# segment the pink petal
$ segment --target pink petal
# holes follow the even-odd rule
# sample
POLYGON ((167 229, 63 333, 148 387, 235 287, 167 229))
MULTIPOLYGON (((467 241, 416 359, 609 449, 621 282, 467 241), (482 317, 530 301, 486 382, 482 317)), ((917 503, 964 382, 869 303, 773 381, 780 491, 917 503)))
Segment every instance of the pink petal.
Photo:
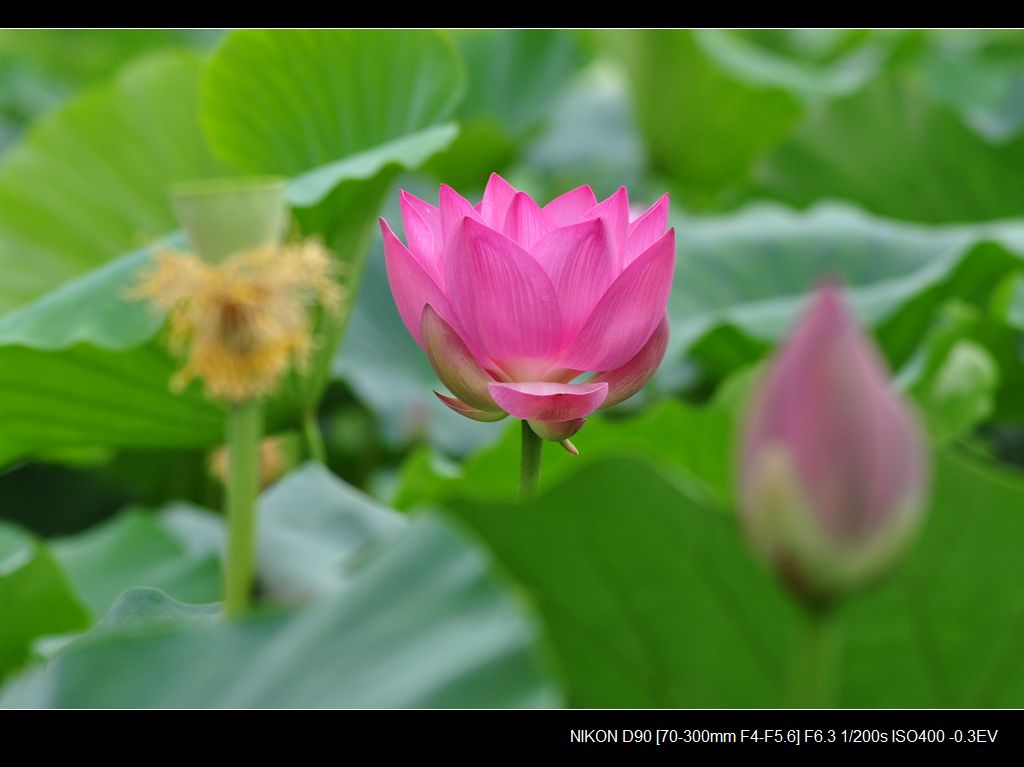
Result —
POLYGON ((474 207, 464 198, 447 185, 442 184, 439 191, 439 205, 442 228, 442 233, 445 243, 449 242, 463 219, 468 218, 478 221, 482 221, 480 215, 474 207))
POLYGON ((403 190, 400 190, 400 201, 404 212, 406 208, 413 210, 428 224, 435 240, 440 241, 442 232, 440 212, 438 207, 403 190))
POLYGON ((487 385, 494 380, 481 367, 457 332, 429 304, 424 307, 420 323, 421 338, 430 362, 439 379, 459 400, 480 411, 494 411, 499 409, 489 394, 487 385))
POLYGON ((467 217, 450 242, 446 260, 446 277, 449 296, 465 340, 479 359, 483 354, 496 361, 521 358, 547 360, 556 355, 561 344, 561 315, 554 286, 542 267, 526 251, 503 235, 467 217))
POLYGON ((402 191, 400 195, 400 202, 404 233, 408 245, 408 249, 439 286, 444 286, 442 265, 443 243, 439 211, 429 204, 402 191))
POLYGON ((529 250, 541 237, 549 232, 552 228, 541 209, 531 197, 523 192, 519 192, 512 198, 504 223, 503 230, 506 235, 524 248, 529 250))
POLYGON ((654 332, 638 353, 623 366, 614 370, 601 373, 587 380, 587 384, 602 381, 609 383, 609 393, 602 407, 607 408, 626 400, 641 390, 657 369, 663 359, 669 337, 670 326, 667 315, 664 315, 654 332))
POLYGON ((496 229, 500 229, 505 221, 510 204, 517 193, 516 189, 496 173, 491 173, 479 208, 482 220, 489 226, 496 229))
POLYGON ((600 300, 580 331, 558 361, 559 366, 575 369, 601 371, 613 370, 626 364, 650 338, 665 312, 674 272, 675 258, 674 230, 670 230, 624 270, 600 300))
POLYGON ((664 234, 667 226, 669 206, 669 195, 665 194, 653 205, 633 222, 629 226, 626 251, 626 265, 631 262, 664 234))
POLYGON ((597 219, 553 230, 535 245, 532 252, 534 257, 544 268, 551 278, 557 293, 562 315, 564 339, 570 340, 575 336, 597 303, 617 276, 617 270, 604 225, 597 219))
POLYGON ((454 411, 470 419, 482 422, 493 422, 501 420, 506 417, 506 413, 502 411, 484 411, 474 408, 455 398, 447 396, 435 391, 435 395, 446 405, 454 411))
POLYGON ((586 213, 597 205, 597 200, 590 186, 585 185, 569 191, 554 199, 542 209, 553 226, 567 226, 580 222, 586 213))
POLYGON ((608 383, 578 384, 565 384, 545 382, 513 383, 489 383, 490 394, 500 407, 514 417, 527 420, 550 421, 566 421, 582 418, 597 409, 607 396, 608 383))
POLYGON ((884 360, 844 307, 838 291, 831 287, 823 289, 811 309, 802 317, 787 343, 778 352, 773 366, 758 392, 744 439, 745 476, 751 476, 754 462, 766 446, 783 446, 792 460, 814 507, 816 518, 836 542, 851 546, 870 539, 900 514, 911 510, 922 491, 925 469, 920 434, 912 413, 891 388, 884 360))
POLYGON ((449 302, 441 290, 425 269, 394 234, 385 220, 380 218, 383 240, 387 274, 397 309, 408 330, 418 344, 423 345, 420 333, 420 319, 425 305, 429 303, 436 308, 439 313, 450 318, 452 314, 449 302))
POLYGON ((611 249, 616 259, 617 266, 621 270, 625 265, 625 258, 629 226, 629 210, 628 193, 625 187, 621 187, 614 194, 590 210, 585 216, 586 220, 598 218, 604 222, 609 231, 611 249))

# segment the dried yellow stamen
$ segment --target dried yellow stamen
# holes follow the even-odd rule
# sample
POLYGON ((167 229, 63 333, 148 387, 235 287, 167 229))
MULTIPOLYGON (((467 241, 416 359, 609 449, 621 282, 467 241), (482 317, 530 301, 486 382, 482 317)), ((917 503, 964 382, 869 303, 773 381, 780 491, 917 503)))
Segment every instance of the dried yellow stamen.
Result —
POLYGON ((327 250, 313 240, 289 245, 270 245, 231 256, 220 264, 208 264, 195 255, 170 251, 157 252, 154 266, 130 293, 131 298, 149 300, 155 307, 167 312, 170 349, 184 358, 184 366, 171 381, 172 388, 179 391, 195 378, 203 380, 208 397, 232 403, 242 402, 271 393, 290 366, 302 368, 307 364, 313 345, 310 311, 317 303, 331 313, 340 309, 341 291, 334 278, 335 264, 327 250))

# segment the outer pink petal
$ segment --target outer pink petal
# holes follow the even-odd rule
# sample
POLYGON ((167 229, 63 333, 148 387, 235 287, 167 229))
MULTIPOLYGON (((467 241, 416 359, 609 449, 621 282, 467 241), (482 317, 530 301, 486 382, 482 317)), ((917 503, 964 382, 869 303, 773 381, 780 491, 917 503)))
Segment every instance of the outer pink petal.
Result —
POLYGON ((489 226, 496 229, 500 229, 505 221, 510 204, 518 191, 497 173, 492 173, 486 186, 479 210, 483 221, 489 226))
POLYGON ((513 198, 510 204, 504 221, 503 230, 506 235, 525 249, 530 250, 539 239, 549 232, 552 228, 542 210, 530 196, 523 192, 519 192, 513 198))
POLYGON ((450 241, 463 219, 468 218, 478 221, 482 221, 479 213, 468 201, 447 185, 442 184, 439 191, 439 205, 442 229, 442 235, 446 244, 450 241))
POLYGON ((602 371, 614 370, 626 364, 641 348, 651 336, 665 312, 674 272, 675 258, 674 230, 670 230, 623 271, 601 299, 581 330, 558 361, 558 366, 575 369, 602 371))
POLYGON ((495 402, 505 411, 516 418, 541 421, 566 421, 582 418, 597 409, 607 397, 608 383, 578 384, 564 384, 544 382, 516 383, 502 383, 494 382, 488 387, 495 402))
POLYGON ((403 215, 406 208, 414 210, 429 226, 434 238, 435 242, 440 242, 442 232, 440 211, 438 207, 411 194, 403 190, 400 190, 400 200, 403 210, 403 215))
POLYGON ((609 232, 611 247, 620 271, 625 265, 625 258, 629 227, 629 210, 628 193, 625 187, 621 187, 614 194, 593 208, 583 217, 588 220, 598 218, 605 222, 609 232))
POLYGON ((497 361, 515 359, 549 360, 557 353, 561 344, 561 317, 556 292, 546 272, 526 251, 503 235, 470 218, 465 218, 451 241, 446 259, 446 277, 449 297, 464 334, 460 333, 479 359, 483 355, 497 361))
POLYGON ((661 321, 650 338, 633 358, 622 367, 596 375, 585 381, 589 383, 603 381, 609 383, 609 393, 602 407, 610 407, 629 398, 641 390, 660 365, 667 347, 670 327, 667 315, 664 315, 661 321))
POLYGON ((535 245, 532 252, 534 257, 545 269, 554 283, 562 313, 564 339, 570 340, 575 336, 595 306, 618 274, 605 227, 599 219, 589 221, 557 229, 549 233, 535 245))
POLYGON ((454 411, 470 419, 483 422, 493 422, 501 420, 506 417, 506 413, 502 411, 484 411, 474 408, 455 398, 447 396, 435 391, 437 398, 454 411))
POLYGON ((424 308, 420 323, 420 329, 424 349, 435 372, 443 384, 459 399, 471 407, 481 411, 493 411, 498 409, 486 386, 494 380, 481 367, 457 332, 428 304, 424 308))
POLYGON ((597 200, 590 186, 584 185, 563 194, 544 206, 543 211, 554 226, 566 226, 580 222, 584 218, 585 214, 597 205, 597 200))
POLYGON ((626 251, 626 264, 630 263, 663 235, 667 227, 669 206, 669 195, 665 194, 654 204, 634 221, 630 223, 626 251))
POLYGON ((403 191, 400 195, 400 203, 405 235, 409 250, 417 260, 428 272, 438 285, 444 287, 442 263, 443 241, 441 230, 439 210, 403 191))
POLYGON ((423 345, 420 333, 420 319, 425 305, 429 303, 443 316, 452 318, 452 312, 449 302, 442 291, 424 268, 394 234, 385 220, 380 218, 383 239, 387 274, 397 309, 408 330, 418 344, 423 345))

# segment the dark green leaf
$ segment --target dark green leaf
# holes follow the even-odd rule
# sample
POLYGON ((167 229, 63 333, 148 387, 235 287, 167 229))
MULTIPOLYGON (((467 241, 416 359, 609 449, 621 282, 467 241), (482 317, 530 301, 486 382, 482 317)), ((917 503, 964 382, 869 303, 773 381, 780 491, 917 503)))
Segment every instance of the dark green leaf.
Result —
MULTIPOLYGON (((548 494, 525 505, 453 501, 447 506, 473 526, 536 603, 568 676, 571 704, 582 706, 746 707, 808 705, 812 700, 807 687, 807 617, 764 567, 755 562, 733 517, 697 503, 675 477, 632 459, 617 459, 585 467, 548 494)), ((902 565, 878 584, 848 597, 831 617, 827 705, 859 707, 959 707, 1020 706, 1024 700, 1024 661, 1017 650, 1024 639, 1024 586, 1016 575, 1024 534, 1024 478, 941 452, 935 456, 933 497, 924 517, 924 529, 902 565)))
POLYGON ((3 617, 3 630, 0 634, 0 680, 30 659, 32 642, 40 637, 71 632, 87 628, 89 624, 89 611, 81 604, 60 567, 46 547, 41 542, 25 546, 0 560, 0 613, 3 617))

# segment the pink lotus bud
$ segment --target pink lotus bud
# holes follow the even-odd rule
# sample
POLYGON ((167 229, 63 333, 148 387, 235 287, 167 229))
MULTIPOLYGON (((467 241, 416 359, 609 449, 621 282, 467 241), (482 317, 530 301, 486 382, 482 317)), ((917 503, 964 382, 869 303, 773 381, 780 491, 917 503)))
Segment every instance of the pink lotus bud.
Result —
POLYGON ((912 411, 891 388, 883 360, 844 307, 837 288, 825 287, 772 363, 772 367, 754 399, 743 439, 741 500, 743 520, 751 539, 792 588, 808 599, 821 600, 872 578, 892 563, 907 544, 920 517, 926 486, 926 459, 918 426, 912 411))
POLYGON ((446 185, 441 187, 437 207, 402 191, 401 204, 406 247, 381 220, 388 276, 397 307, 408 330, 426 352, 437 375, 453 396, 437 394, 454 411, 476 420, 491 421, 510 415, 527 421, 540 437, 565 444, 592 411, 618 403, 638 392, 660 364, 668 339, 666 309, 675 263, 674 230, 667 229, 668 197, 664 196, 649 209, 631 219, 627 191, 623 188, 599 204, 589 186, 567 192, 543 207, 493 173, 480 203, 474 206, 446 185), (595 374, 580 382, 581 374, 595 374))

